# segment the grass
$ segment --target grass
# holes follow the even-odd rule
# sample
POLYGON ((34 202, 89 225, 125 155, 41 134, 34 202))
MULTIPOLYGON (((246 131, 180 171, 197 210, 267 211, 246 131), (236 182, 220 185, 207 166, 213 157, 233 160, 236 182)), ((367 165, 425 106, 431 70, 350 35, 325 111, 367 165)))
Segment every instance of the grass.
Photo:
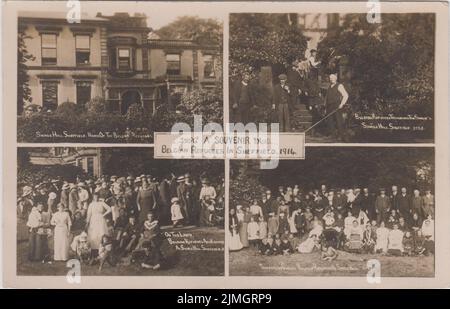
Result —
MULTIPOLYGON (((170 228, 162 230, 171 234, 172 239, 177 241, 190 240, 200 241, 204 239, 209 240, 215 240, 215 244, 207 244, 206 247, 213 248, 213 251, 187 250, 180 250, 181 246, 171 245, 167 244, 162 250, 168 254, 167 262, 160 270, 142 269, 139 265, 126 263, 117 265, 113 267, 106 263, 100 274, 98 270, 98 265, 82 265, 81 270, 81 275, 88 276, 198 276, 223 276, 224 272, 224 231, 215 227, 211 228, 186 227, 174 230, 170 228)), ((69 269, 64 262, 54 262, 51 264, 44 264, 40 262, 29 262, 27 259, 27 241, 18 242, 17 253, 17 275, 22 276, 59 276, 66 275, 69 269)), ((189 245, 182 245, 186 248, 200 247, 202 245, 191 244, 189 245)))
POLYGON ((434 277, 434 256, 408 257, 401 257, 385 256, 378 254, 351 254, 346 252, 340 251, 336 260, 330 262, 321 260, 320 252, 315 252, 308 254, 301 254, 297 253, 287 256, 262 256, 256 250, 248 249, 244 249, 237 252, 230 252, 230 275, 239 276, 367 276, 367 261, 371 259, 378 259, 381 264, 381 276, 388 277, 434 277))

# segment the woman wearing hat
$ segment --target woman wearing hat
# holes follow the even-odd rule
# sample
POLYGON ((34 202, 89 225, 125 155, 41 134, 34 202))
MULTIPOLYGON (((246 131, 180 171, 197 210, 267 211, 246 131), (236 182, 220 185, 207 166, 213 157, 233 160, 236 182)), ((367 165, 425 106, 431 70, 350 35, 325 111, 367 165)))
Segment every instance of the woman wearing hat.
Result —
POLYGON ((24 240, 28 239, 29 235, 28 229, 26 225, 26 222, 34 204, 31 194, 32 195, 33 189, 29 186, 24 186, 22 190, 23 190, 22 196, 18 200, 17 216, 18 234, 18 240, 24 240))
POLYGON ((60 202, 64 207, 66 209, 70 208, 69 207, 69 193, 70 187, 68 183, 64 183, 66 184, 63 184, 61 193, 60 202))
POLYGON ((69 256, 69 252, 70 242, 69 240, 71 224, 72 224, 70 216, 68 212, 64 208, 63 204, 58 204, 58 212, 54 213, 51 219, 51 225, 55 226, 54 233, 54 261, 64 261, 68 260, 69 256))

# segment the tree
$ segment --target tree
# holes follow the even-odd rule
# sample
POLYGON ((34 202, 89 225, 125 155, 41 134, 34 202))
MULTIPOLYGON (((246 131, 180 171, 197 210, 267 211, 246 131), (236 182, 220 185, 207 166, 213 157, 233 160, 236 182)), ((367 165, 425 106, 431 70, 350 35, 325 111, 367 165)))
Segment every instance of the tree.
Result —
POLYGON ((346 59, 351 78, 352 96, 356 104, 352 107, 358 111, 385 112, 403 114, 410 114, 419 113, 424 116, 433 116, 434 96, 434 55, 435 43, 434 39, 435 19, 435 14, 413 13, 415 14, 381 14, 381 23, 367 23, 366 14, 347 14, 342 24, 328 33, 327 37, 318 45, 319 57, 328 69, 336 70, 336 65, 342 64, 341 60, 346 59))
MULTIPOLYGON (((297 184, 304 190, 319 188, 321 184, 325 184, 331 188, 342 188, 367 187, 373 192, 377 192, 380 187, 389 187, 394 184, 406 187, 410 190, 417 188, 421 190, 434 187, 434 149, 402 148, 395 149, 387 148, 360 148, 356 149, 343 147, 331 149, 321 148, 307 149, 306 160, 292 161, 280 161, 279 166, 274 170, 256 170, 252 168, 247 168, 239 174, 248 176, 239 176, 237 184, 233 179, 234 186, 238 192, 245 191, 247 186, 256 181, 261 185, 276 190, 279 185, 290 186, 297 184)), ((251 189, 252 194, 262 194, 261 190, 255 192, 251 189)), ((240 164, 237 168, 244 166, 246 162, 237 162, 240 164)), ((236 196, 231 191, 230 196, 236 196)))
POLYGON ((239 75, 245 70, 252 69, 258 71, 261 66, 271 65, 275 75, 284 70, 294 60, 304 56, 307 45, 307 40, 298 26, 296 22, 295 14, 255 14, 230 14, 230 75, 239 75))
POLYGON ((26 47, 25 40, 31 38, 24 33, 25 32, 19 31, 18 36, 18 48, 17 77, 17 113, 18 115, 22 114, 24 106, 32 102, 31 91, 29 84, 29 77, 27 71, 27 67, 26 63, 29 61, 32 61, 36 58, 31 54, 29 53, 26 47))
POLYGON ((155 31, 157 35, 159 35, 161 39, 179 39, 194 40, 200 44, 211 45, 222 45, 222 25, 217 20, 209 18, 209 19, 200 18, 196 16, 180 16, 175 21, 155 31))

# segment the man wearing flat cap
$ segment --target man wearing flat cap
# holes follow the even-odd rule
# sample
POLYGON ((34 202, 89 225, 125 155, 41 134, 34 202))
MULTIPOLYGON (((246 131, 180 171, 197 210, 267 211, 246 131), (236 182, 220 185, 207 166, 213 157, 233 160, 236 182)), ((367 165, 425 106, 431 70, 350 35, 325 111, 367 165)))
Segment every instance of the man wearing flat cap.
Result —
POLYGON ((280 132, 289 132, 291 128, 290 121, 290 115, 289 110, 292 103, 293 94, 291 89, 287 82, 287 78, 286 74, 281 74, 278 76, 280 83, 274 86, 272 104, 272 110, 276 111, 278 116, 278 120, 280 128, 279 127, 280 132))
POLYGON ((389 211, 391 206, 390 205, 390 200, 387 196, 386 194, 386 190, 384 188, 380 188, 380 195, 376 198, 375 205, 375 209, 377 216, 377 224, 379 225, 381 222, 386 220, 389 211))

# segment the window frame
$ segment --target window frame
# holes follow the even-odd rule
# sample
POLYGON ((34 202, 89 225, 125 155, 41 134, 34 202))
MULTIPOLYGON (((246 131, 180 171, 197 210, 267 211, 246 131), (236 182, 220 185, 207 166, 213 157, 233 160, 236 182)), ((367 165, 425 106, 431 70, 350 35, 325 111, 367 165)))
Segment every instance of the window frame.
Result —
POLYGON ((75 57, 76 65, 79 66, 89 66, 91 63, 91 36, 87 34, 76 34, 74 35, 75 41, 75 57), (88 39, 88 48, 78 48, 77 45, 77 37, 87 37, 88 39), (89 54, 89 58, 87 63, 84 63, 78 62, 77 52, 88 52, 89 54))
POLYGON ((45 101, 45 89, 46 85, 52 84, 53 85, 56 87, 55 92, 56 93, 55 104, 54 109, 50 109, 55 111, 58 106, 59 100, 58 102, 59 96, 58 97, 59 86, 58 88, 59 81, 51 80, 43 80, 42 82, 41 80, 42 94, 42 108, 46 108, 48 107, 45 101))
POLYGON ((207 53, 202 55, 203 61, 203 77, 206 78, 214 79, 216 76, 215 58, 215 56, 214 55, 210 53, 207 53), (212 75, 207 75, 205 70, 207 66, 206 65, 207 61, 206 63, 205 58, 206 56, 210 56, 211 58, 211 62, 212 68, 211 73, 212 71, 212 75))
POLYGON ((169 52, 165 54, 166 68, 166 75, 174 76, 181 75, 181 53, 171 52, 169 52), (178 67, 177 74, 171 73, 169 71, 169 63, 174 63, 176 62, 178 67), (171 55, 177 55, 178 57, 178 61, 170 61, 166 58, 171 55))
POLYGON ((117 71, 132 71, 133 69, 133 63, 132 52, 132 48, 128 47, 117 47, 116 50, 116 67, 117 71), (120 50, 127 50, 128 52, 128 68, 121 68, 120 63, 120 50))
POLYGON ((42 33, 40 34, 41 40, 41 65, 44 66, 56 66, 57 64, 57 48, 58 38, 57 40, 58 35, 54 33, 42 33), (54 36, 55 40, 55 47, 44 47, 43 41, 43 37, 46 36, 54 36), (52 58, 44 57, 44 50, 54 50, 55 52, 55 59, 54 63, 45 62, 44 59, 54 59, 52 58))

